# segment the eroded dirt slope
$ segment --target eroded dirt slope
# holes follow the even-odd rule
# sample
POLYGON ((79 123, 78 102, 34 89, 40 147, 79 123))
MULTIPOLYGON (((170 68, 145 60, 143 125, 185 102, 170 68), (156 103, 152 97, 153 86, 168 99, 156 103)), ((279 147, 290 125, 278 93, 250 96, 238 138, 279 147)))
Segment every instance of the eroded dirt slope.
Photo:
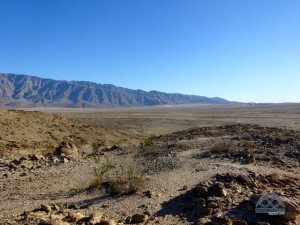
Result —
POLYGON ((90 144, 95 143, 106 145, 112 142, 117 142, 125 138, 125 134, 121 135, 116 133, 112 133, 99 125, 95 125, 87 124, 55 114, 48 114, 36 111, 10 110, 6 110, 0 109, 0 153, 1 157, 11 157, 14 155, 26 155, 35 153, 37 154, 51 152, 59 143, 65 139, 69 140, 79 146, 88 143, 90 144))

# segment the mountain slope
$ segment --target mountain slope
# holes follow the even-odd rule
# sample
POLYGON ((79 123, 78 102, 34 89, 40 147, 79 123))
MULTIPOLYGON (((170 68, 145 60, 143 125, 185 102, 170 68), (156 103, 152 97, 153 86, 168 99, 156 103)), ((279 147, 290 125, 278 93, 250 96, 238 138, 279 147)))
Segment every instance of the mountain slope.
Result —
POLYGON ((201 96, 177 94, 171 94, 155 91, 148 92, 141 90, 132 90, 108 84, 99 84, 91 82, 79 81, 61 81, 49 79, 45 79, 33 76, 10 74, 0 74, 0 102, 3 106, 16 107, 50 106, 61 107, 81 107, 130 106, 143 106, 166 105, 178 104, 201 103, 217 104, 222 103, 230 103, 226 100, 221 98, 210 98, 201 96))

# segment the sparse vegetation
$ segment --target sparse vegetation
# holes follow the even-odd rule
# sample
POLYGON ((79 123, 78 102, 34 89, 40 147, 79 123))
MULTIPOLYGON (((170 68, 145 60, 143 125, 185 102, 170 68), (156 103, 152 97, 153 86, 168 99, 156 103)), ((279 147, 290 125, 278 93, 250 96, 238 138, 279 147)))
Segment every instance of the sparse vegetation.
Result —
POLYGON ((109 192, 114 195, 134 194, 135 193, 139 191, 145 186, 146 180, 145 173, 131 167, 127 168, 129 169, 120 170, 116 171, 116 172, 111 178, 109 184, 109 192))
POLYGON ((223 141, 221 142, 217 142, 212 145, 210 151, 211 154, 218 154, 229 153, 233 151, 234 151, 234 145, 228 141, 223 141))
POLYGON ((79 194, 85 191, 85 189, 83 188, 71 188, 70 191, 72 194, 79 194))
POLYGON ((99 149, 99 143, 95 142, 92 143, 92 148, 93 152, 97 152, 99 149))
POLYGON ((144 141, 144 145, 147 146, 152 145, 154 143, 155 137, 151 136, 151 137, 145 139, 144 141))
POLYGON ((89 186, 89 189, 94 189, 100 187, 104 179, 107 172, 112 168, 112 164, 110 160, 107 158, 106 157, 104 162, 100 156, 94 154, 93 158, 96 164, 96 165, 93 172, 95 177, 91 182, 89 186))
MULTIPOLYGON (((107 158, 104 159, 95 154, 93 158, 96 164, 93 172, 95 178, 91 182, 87 190, 95 189, 101 187, 105 180, 108 184, 107 188, 108 192, 114 195, 134 194, 139 191, 144 187, 146 180, 145 173, 135 168, 131 167, 126 168, 122 167, 117 168, 114 172, 108 173, 112 168, 112 162, 107 158)), ((83 190, 77 188, 72 190, 74 191, 72 192, 79 193, 83 190)))

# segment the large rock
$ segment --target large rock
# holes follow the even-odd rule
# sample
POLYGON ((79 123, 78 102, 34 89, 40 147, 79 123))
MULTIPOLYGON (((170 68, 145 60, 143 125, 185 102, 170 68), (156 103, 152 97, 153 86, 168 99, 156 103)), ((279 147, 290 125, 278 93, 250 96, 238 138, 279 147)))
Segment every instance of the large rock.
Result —
POLYGON ((77 148, 74 144, 67 142, 63 141, 55 151, 55 154, 61 157, 64 156, 68 157, 68 158, 73 160, 78 159, 79 155, 79 152, 77 148))

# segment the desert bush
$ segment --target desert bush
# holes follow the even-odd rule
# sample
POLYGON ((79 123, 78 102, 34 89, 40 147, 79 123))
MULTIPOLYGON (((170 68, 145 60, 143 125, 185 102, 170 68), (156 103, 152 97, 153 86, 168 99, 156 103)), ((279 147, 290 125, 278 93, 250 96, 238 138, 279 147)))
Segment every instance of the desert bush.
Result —
POLYGON ((227 141, 222 141, 224 142, 217 142, 213 144, 210 150, 210 153, 213 154, 218 154, 229 153, 233 151, 234 151, 234 145, 231 143, 227 141))
POLYGON ((79 194, 85 191, 85 189, 83 188, 72 188, 68 191, 72 194, 79 194))
POLYGON ((112 168, 112 164, 110 160, 107 158, 106 157, 104 161, 100 156, 94 154, 93 159, 96 164, 96 165, 93 169, 94 177, 95 177, 91 182, 89 186, 89 189, 92 189, 100 187, 108 171, 112 168))
POLYGON ((92 148, 94 152, 97 152, 98 151, 100 146, 99 143, 95 142, 92 143, 92 148))
POLYGON ((110 179, 109 184, 109 192, 114 195, 134 194, 135 193, 139 191, 145 186, 146 180, 145 173, 131 167, 128 168, 123 170, 119 169, 110 179))
POLYGON ((144 145, 147 146, 152 145, 154 143, 155 137, 152 136, 144 140, 144 145))

